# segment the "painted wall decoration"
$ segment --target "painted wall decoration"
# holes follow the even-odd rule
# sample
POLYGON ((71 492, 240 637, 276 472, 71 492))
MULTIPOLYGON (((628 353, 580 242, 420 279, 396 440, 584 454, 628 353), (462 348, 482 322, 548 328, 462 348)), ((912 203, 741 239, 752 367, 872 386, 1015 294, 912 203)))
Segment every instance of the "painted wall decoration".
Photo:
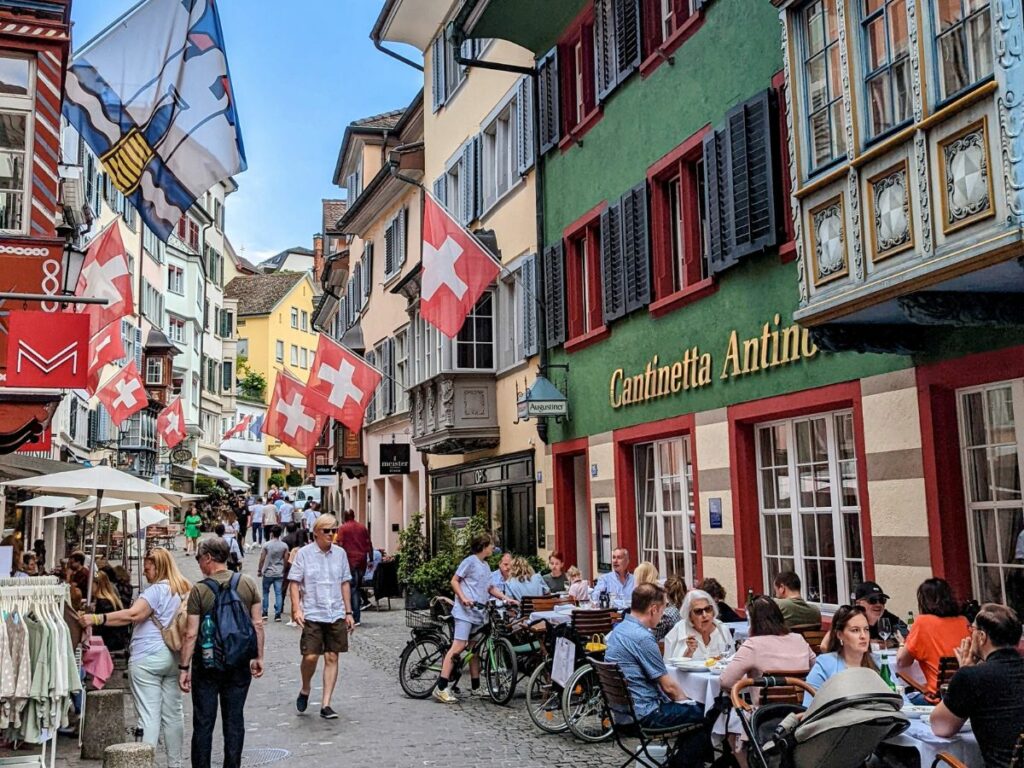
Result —
POLYGON ((870 218, 872 229, 873 260, 877 262, 913 247, 913 231, 911 225, 911 211, 908 184, 908 172, 907 163, 904 159, 898 164, 883 171, 868 180, 869 192, 870 218))
POLYGON ((940 142, 942 182, 944 191, 943 204, 943 225, 945 233, 951 232, 994 214, 993 194, 988 145, 986 120, 980 120, 940 142))
POLYGON ((824 202, 810 211, 812 244, 813 274, 815 285, 818 286, 847 274, 848 266, 845 243, 845 220, 842 194, 824 202))

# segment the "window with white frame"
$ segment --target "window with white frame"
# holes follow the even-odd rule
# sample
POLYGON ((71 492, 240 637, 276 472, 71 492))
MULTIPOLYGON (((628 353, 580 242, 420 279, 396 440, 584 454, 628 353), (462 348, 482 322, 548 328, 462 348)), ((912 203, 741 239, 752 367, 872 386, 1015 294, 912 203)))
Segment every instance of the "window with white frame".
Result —
POLYGON ((300 313, 300 329, 303 331, 309 331, 309 315, 307 311, 303 310, 300 313))
POLYGON ((168 265, 168 283, 167 287, 169 291, 178 295, 184 295, 184 270, 180 267, 173 265, 168 265))
POLYGON ((227 393, 234 391, 234 361, 230 360, 223 360, 221 368, 222 372, 222 390, 227 393))
POLYGON ((179 318, 171 316, 168 322, 168 333, 169 337, 172 341, 186 344, 186 322, 179 318))
POLYGON ((847 602, 864 576, 864 563, 852 411, 838 411, 756 426, 758 482, 765 583, 770 583, 779 571, 794 570, 803 581, 805 600, 826 605, 837 605, 847 602))
POLYGON ((494 369, 494 295, 489 290, 481 296, 467 317, 455 341, 455 368, 460 369, 485 370, 494 369))
POLYGON ((28 219, 26 214, 30 179, 27 169, 33 129, 32 119, 35 109, 33 93, 34 87, 33 66, 29 59, 7 55, 0 57, 0 230, 12 232, 26 232, 28 219))
POLYGON ((934 0, 939 72, 939 97, 941 101, 947 100, 991 75, 993 71, 993 46, 989 0, 934 0))
POLYGON ((148 357, 146 363, 146 385, 163 385, 163 367, 164 359, 157 357, 148 357))
POLYGON ((462 215, 462 193, 460 182, 462 171, 462 159, 454 163, 446 170, 445 177, 445 206, 456 220, 461 221, 462 215))
POLYGON ((407 388, 410 384, 409 377, 409 332, 407 328, 395 333, 394 340, 395 413, 400 413, 408 410, 408 399, 407 388))
POLYGON ((641 559, 653 563, 661 574, 682 576, 689 585, 697 581, 697 552, 696 525, 692 487, 693 474, 689 435, 634 446, 634 464, 636 483, 636 508, 641 559))
POLYGON ((803 49, 802 56, 806 101, 806 130, 810 146, 810 170, 814 171, 844 157, 847 153, 843 103, 842 76, 840 61, 839 22, 836 0, 814 0, 800 11, 803 49))
POLYGON ((278 362, 284 362, 284 342, 281 340, 276 340, 275 345, 275 360, 278 362))
POLYGON ((295 345, 290 345, 290 364, 293 366, 298 366, 298 347, 295 345))
POLYGON ((441 364, 443 336, 433 325, 425 321, 420 315, 417 308, 410 326, 414 333, 413 360, 415 368, 412 384, 424 382, 441 372, 441 364))
POLYGON ((236 348, 238 357, 248 357, 249 353, 248 344, 248 339, 244 338, 240 338, 237 342, 237 346, 236 348))
POLYGON ((308 362, 307 357, 308 353, 306 348, 299 348, 299 367, 306 369, 308 366, 308 362))
POLYGON ((483 192, 483 209, 488 211, 518 180, 517 137, 517 103, 514 98, 505 105, 494 119, 482 131, 483 150, 482 184, 483 192))
POLYGON ((190 397, 192 408, 199 408, 199 402, 200 378, 198 373, 194 373, 192 377, 192 384, 190 392, 190 397))
POLYGON ((293 306, 290 311, 290 324, 293 329, 299 329, 299 310, 293 306))
POLYGON ((911 71, 906 0, 863 0, 861 24, 865 62, 865 89, 867 94, 869 130, 872 137, 882 134, 909 121, 912 116, 911 91, 911 71))
POLYGON ((1022 495, 1022 467, 1024 463, 1024 425, 1017 425, 1016 414, 1024 412, 1024 378, 957 391, 960 439, 974 595, 981 602, 1005 603, 1018 612, 1024 610, 1024 499, 1022 495))
POLYGON ((505 272, 499 280, 497 288, 500 320, 497 326, 499 335, 498 362, 499 369, 510 367, 522 361, 525 357, 523 325, 524 291, 521 267, 505 272))

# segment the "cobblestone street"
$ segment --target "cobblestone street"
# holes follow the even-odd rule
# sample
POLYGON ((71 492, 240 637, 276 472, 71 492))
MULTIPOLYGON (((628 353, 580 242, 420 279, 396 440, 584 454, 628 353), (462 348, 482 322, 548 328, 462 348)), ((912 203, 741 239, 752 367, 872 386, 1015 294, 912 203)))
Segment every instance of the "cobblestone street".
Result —
MULTIPOLYGON (((317 716, 321 694, 319 676, 315 678, 307 714, 297 715, 293 706, 298 689, 298 630, 283 623, 266 625, 266 671, 263 678, 252 683, 246 708, 246 738, 244 767, 249 768, 283 758, 301 764, 315 764, 325 759, 355 766, 448 766, 458 768, 477 766, 504 766, 522 768, 557 765, 595 766, 621 763, 613 744, 589 745, 577 741, 569 734, 545 735, 534 726, 526 712, 521 683, 515 700, 507 707, 498 707, 482 696, 448 707, 432 701, 411 700, 403 695, 397 679, 398 657, 408 637, 401 600, 394 600, 391 610, 365 612, 352 640, 351 651, 342 657, 339 683, 332 701, 340 719, 326 722, 317 716), (267 751, 287 750, 288 756, 267 751)), ((77 746, 71 739, 61 738, 57 764, 70 768, 97 764, 77 759, 77 746)), ((178 561, 188 579, 199 577, 194 561, 178 556, 178 561)), ((191 734, 191 707, 186 696, 186 758, 191 734)), ((255 576, 258 553, 246 557, 245 572, 255 576)), ((158 753, 158 765, 166 765, 161 749, 158 753)), ((215 751, 220 740, 218 728, 215 751)))

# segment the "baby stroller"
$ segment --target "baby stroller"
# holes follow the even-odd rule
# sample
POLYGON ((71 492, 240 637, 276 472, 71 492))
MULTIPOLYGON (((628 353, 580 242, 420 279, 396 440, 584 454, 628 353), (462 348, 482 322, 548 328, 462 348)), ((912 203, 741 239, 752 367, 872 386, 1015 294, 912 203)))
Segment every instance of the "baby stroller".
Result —
POLYGON ((732 700, 748 738, 748 757, 751 768, 858 768, 864 765, 882 741, 903 732, 909 725, 908 719, 901 713, 902 697, 892 691, 872 669, 854 668, 838 673, 826 681, 817 692, 805 682, 796 678, 744 678, 733 687, 732 700), (791 685, 810 693, 814 697, 808 709, 795 704, 768 704, 754 709, 741 697, 745 688, 771 688, 791 685))

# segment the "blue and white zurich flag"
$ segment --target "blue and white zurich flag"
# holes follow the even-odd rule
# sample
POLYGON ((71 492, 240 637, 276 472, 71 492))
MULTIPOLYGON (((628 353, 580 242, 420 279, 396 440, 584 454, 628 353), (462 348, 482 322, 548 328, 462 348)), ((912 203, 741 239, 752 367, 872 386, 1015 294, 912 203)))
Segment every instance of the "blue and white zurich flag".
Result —
POLYGON ((215 0, 147 0, 96 41, 75 55, 67 73, 64 116, 96 154, 118 188, 138 210, 146 224, 165 242, 183 212, 216 183, 246 169, 245 156, 215 0))

